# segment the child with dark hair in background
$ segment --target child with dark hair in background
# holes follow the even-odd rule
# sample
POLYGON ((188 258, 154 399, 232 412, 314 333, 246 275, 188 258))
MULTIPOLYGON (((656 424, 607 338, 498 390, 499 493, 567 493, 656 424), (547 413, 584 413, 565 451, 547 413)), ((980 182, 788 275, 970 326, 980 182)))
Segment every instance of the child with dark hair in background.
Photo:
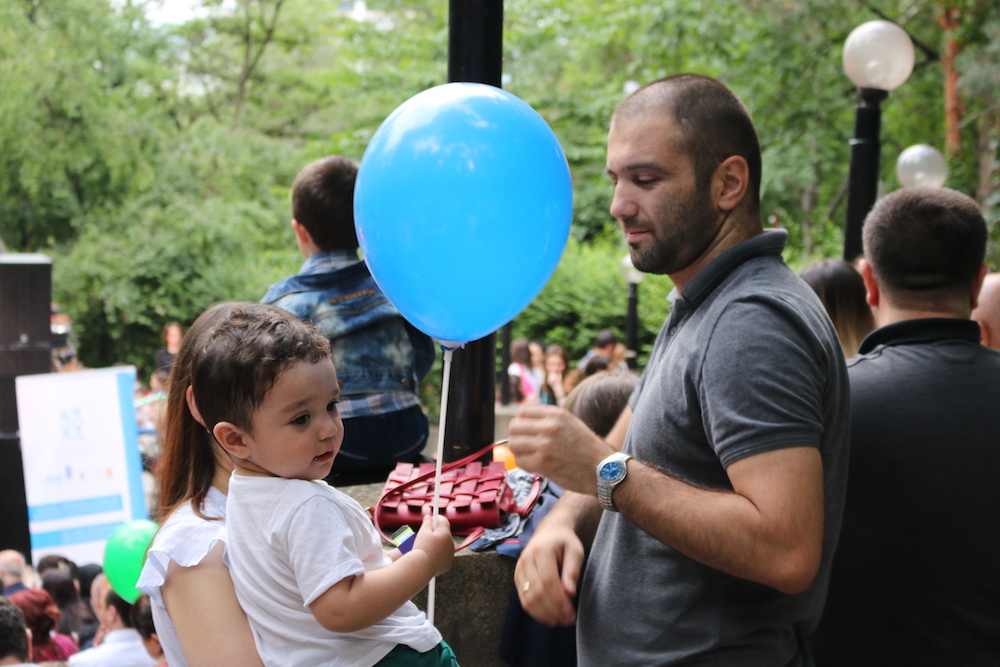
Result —
POLYGON ((420 461, 430 428, 419 398, 419 384, 432 367, 437 351, 433 341, 405 320, 375 282, 364 261, 358 257, 359 246, 353 212, 353 196, 358 164, 345 156, 331 155, 310 163, 298 174, 292 187, 292 226, 299 251, 305 259, 298 273, 270 287, 261 302, 279 306, 318 328, 329 341, 343 386, 340 410, 344 423, 344 442, 327 482, 338 486, 384 481, 397 462, 420 461))
POLYGON ((860 273, 848 262, 838 259, 824 259, 806 268, 799 275, 818 295, 832 321, 840 339, 845 358, 853 357, 857 352, 863 340, 874 328, 874 321, 870 308, 867 303, 866 289, 860 273))
POLYGON ((593 431, 601 437, 606 437, 620 417, 639 380, 638 376, 630 372, 604 370, 587 377, 569 393, 563 407, 575 414, 593 431))
MULTIPOLYGON (((511 594, 505 619, 499 651, 501 659, 513 667, 575 667, 577 663, 575 626, 549 627, 533 619, 523 610, 516 589, 511 594)), ((631 372, 615 371, 599 371, 579 383, 565 398, 564 407, 575 414, 597 435, 605 437, 611 432, 639 381, 638 376, 631 372)), ((546 495, 550 492, 557 498, 563 490, 550 481, 528 520, 529 524, 518 538, 522 546, 530 540, 534 529, 554 503, 555 499, 546 495)))

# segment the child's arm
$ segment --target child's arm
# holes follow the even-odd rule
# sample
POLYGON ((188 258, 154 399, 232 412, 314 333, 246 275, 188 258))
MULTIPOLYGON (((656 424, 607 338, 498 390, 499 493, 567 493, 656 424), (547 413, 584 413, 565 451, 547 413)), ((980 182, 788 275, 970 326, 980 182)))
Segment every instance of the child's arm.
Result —
POLYGON ((430 516, 425 516, 411 551, 383 568, 343 579, 317 598, 309 607, 317 621, 328 630, 342 633, 355 632, 371 626, 386 618, 423 589, 432 578, 449 570, 454 556, 454 542, 451 535, 449 522, 442 516, 437 517, 436 523, 432 528, 430 516))

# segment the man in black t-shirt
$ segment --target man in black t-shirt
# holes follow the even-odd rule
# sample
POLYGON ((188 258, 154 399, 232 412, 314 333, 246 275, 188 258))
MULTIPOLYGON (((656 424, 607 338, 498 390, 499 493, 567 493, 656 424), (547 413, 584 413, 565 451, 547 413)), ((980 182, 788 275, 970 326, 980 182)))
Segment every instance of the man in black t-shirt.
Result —
POLYGON ((848 365, 851 384, 852 429, 847 495, 840 540, 834 559, 826 609, 811 645, 818 666, 863 665, 1000 665, 1000 491, 1000 414, 995 405, 1000 392, 1000 352, 979 344, 979 327, 970 319, 987 269, 983 261, 987 236, 985 221, 971 198, 946 189, 916 188, 899 190, 880 201, 867 218, 863 230, 865 257, 860 266, 877 326, 848 365))

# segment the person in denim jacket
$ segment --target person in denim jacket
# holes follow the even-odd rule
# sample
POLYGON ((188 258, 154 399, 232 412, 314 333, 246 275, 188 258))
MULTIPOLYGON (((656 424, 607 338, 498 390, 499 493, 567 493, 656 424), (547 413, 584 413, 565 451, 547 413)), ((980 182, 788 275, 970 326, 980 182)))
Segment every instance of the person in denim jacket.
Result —
POLYGON ((428 421, 419 402, 419 383, 432 367, 437 349, 432 340, 409 324, 383 294, 358 254, 359 245, 354 228, 353 195, 358 163, 343 156, 327 156, 308 165, 298 175, 292 187, 293 228, 299 250, 306 259, 299 273, 271 286, 261 303, 275 304, 317 327, 328 338, 343 388, 339 405, 344 421, 345 439, 327 481, 334 486, 379 481, 400 461, 419 461, 428 436, 428 421))

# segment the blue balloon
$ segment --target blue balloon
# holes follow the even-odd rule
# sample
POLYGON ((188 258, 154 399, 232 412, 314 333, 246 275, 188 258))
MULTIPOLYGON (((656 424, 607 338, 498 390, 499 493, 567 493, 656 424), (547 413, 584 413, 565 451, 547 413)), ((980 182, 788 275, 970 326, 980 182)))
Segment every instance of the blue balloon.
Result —
POLYGON ((552 130, 529 105, 501 89, 476 83, 452 83, 425 90, 402 104, 380 126, 365 151, 357 176, 354 203, 357 236, 369 269, 386 296, 413 325, 434 338, 462 343, 486 337, 512 319, 537 296, 554 271, 567 241, 572 215, 572 186, 567 160, 552 130))

